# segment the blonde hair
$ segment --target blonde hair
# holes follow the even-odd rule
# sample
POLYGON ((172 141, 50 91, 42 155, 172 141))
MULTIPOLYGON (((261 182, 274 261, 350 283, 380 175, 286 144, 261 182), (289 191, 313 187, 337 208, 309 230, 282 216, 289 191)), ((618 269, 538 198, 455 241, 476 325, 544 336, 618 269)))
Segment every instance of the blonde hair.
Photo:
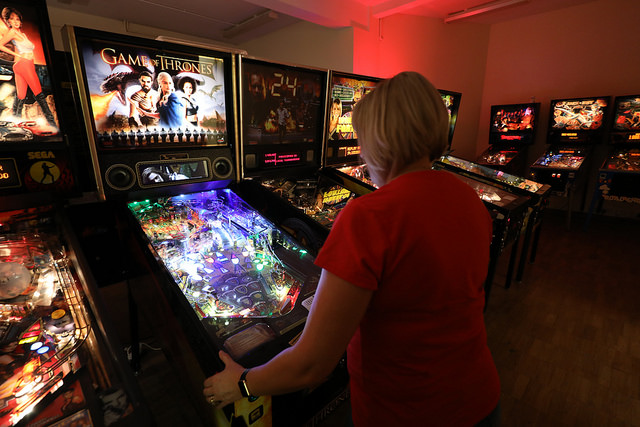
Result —
POLYGON ((373 91, 364 96, 355 106, 352 117, 352 124, 357 134, 361 148, 361 154, 375 182, 383 183, 410 164, 421 158, 428 156, 431 161, 441 156, 446 148, 448 139, 448 114, 440 93, 425 77, 416 72, 402 72, 390 79, 380 82, 373 91))

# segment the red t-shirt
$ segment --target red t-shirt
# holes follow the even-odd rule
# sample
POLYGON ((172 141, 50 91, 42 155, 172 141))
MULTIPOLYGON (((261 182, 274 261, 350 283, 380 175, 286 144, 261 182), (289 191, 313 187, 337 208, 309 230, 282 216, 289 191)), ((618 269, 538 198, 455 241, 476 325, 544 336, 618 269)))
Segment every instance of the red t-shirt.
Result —
POLYGON ((487 342, 483 315, 484 299, 483 285, 488 269, 492 225, 489 213, 473 189, 449 172, 429 170, 401 175, 376 191, 350 201, 337 218, 330 234, 316 259, 316 264, 356 286, 374 291, 371 302, 359 327, 348 346, 347 359, 350 376, 352 414, 355 426, 471 426, 487 416, 497 405, 500 392, 499 378, 487 342))

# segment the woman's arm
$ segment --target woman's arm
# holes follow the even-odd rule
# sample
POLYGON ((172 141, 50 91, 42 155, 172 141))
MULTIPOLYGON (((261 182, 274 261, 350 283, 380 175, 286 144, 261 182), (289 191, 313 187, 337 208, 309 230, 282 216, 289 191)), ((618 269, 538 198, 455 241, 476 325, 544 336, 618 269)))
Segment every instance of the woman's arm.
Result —
POLYGON ((16 57, 22 57, 16 52, 6 47, 5 44, 14 39, 15 30, 13 29, 9 29, 2 37, 0 40, 0 50, 1 50, 12 55, 16 57))
MULTIPOLYGON (((356 286, 323 269, 318 288, 304 330, 299 340, 290 348, 283 351, 266 364, 251 369, 246 378, 249 390, 255 396, 281 394, 319 384, 330 374, 337 364, 364 315, 372 296, 373 292, 356 286)), ((205 380, 204 387, 204 395, 225 405, 241 398, 238 382, 244 368, 235 362, 225 353, 221 351, 221 358, 225 365, 225 370, 205 380)))

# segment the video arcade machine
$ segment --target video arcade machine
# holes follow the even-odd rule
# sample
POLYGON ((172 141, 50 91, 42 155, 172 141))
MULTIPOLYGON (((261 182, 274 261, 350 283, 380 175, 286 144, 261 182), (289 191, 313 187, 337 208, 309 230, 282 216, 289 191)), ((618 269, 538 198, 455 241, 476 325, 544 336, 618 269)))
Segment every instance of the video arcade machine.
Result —
POLYGON ((525 150, 534 143, 535 132, 538 126, 538 116, 540 103, 523 104, 497 105, 491 106, 491 114, 489 146, 477 160, 478 164, 506 172, 515 175, 525 175, 525 150))
POLYGON ((4 46, 0 63, 0 101, 4 107, 0 112, 0 312, 0 425, 107 425, 118 421, 122 425, 147 425, 148 414, 121 346, 117 341, 85 259, 69 226, 64 208, 69 199, 79 195, 73 149, 65 131, 68 121, 60 115, 60 89, 53 65, 51 31, 45 2, 38 0, 4 2, 3 6, 10 14, 10 19, 21 21, 20 41, 31 46, 32 59, 15 59, 18 51, 11 42, 4 46), (25 75, 35 78, 25 83, 25 75))
POLYGON ((551 146, 530 168, 530 176, 534 182, 546 183, 550 185, 554 194, 568 198, 567 213, 567 228, 570 228, 573 199, 575 192, 583 187, 586 179, 587 159, 593 148, 602 136, 610 99, 609 97, 588 97, 551 100, 550 119, 547 142, 551 146))
MULTIPOLYGON (((517 281, 521 281, 524 273, 524 269, 529 250, 531 246, 530 263, 535 262, 536 251, 541 228, 542 214, 547 205, 551 190, 550 184, 541 184, 519 176, 509 174, 505 172, 449 155, 440 158, 437 162, 443 168, 495 186, 511 193, 529 198, 528 212, 524 218, 525 234, 517 272, 515 277, 517 281)), ((507 275, 506 289, 510 286, 512 269, 515 268, 517 245, 514 245, 507 275)))
POLYGON ((611 153, 598 170, 598 179, 591 202, 585 226, 589 223, 594 210, 600 210, 604 200, 640 204, 640 95, 616 96, 613 106, 613 114, 614 118, 609 138, 611 146, 611 153))
MULTIPOLYGON (((318 388, 283 396, 262 396, 255 400, 244 399, 217 411, 205 401, 202 391, 203 379, 224 368, 217 354, 222 349, 247 368, 265 362, 295 342, 302 331, 321 272, 305 249, 245 201, 231 187, 239 172, 233 161, 236 144, 235 72, 237 57, 233 52, 213 50, 69 27, 67 34, 77 76, 95 172, 102 198, 119 206, 116 214, 127 219, 127 228, 122 235, 124 246, 131 248, 132 263, 145 264, 149 274, 132 279, 132 293, 139 310, 154 322, 153 328, 203 422, 208 425, 297 425, 325 414, 326 390, 334 386, 329 381, 318 388), (115 76, 121 78, 116 85, 106 84, 115 76)), ((271 157, 274 162, 283 158, 271 157)))

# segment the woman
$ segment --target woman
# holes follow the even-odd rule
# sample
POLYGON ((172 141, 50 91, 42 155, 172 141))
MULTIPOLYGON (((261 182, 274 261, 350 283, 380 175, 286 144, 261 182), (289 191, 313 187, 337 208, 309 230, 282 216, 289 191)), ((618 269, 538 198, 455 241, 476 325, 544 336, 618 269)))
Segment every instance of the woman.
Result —
POLYGON ((42 110, 47 122, 52 126, 57 127, 57 123, 48 105, 35 69, 34 58, 33 52, 36 47, 21 30, 22 26, 22 15, 17 9, 10 7, 4 7, 1 14, 3 20, 9 29, 0 40, 0 50, 14 56, 15 58, 13 69, 15 79, 16 97, 14 100, 13 113, 14 116, 21 118, 22 114, 22 108, 27 93, 27 89, 30 88, 42 110), (10 41, 14 46, 15 52, 4 45, 10 41))
POLYGON ((323 270, 304 331, 297 342, 265 364, 246 370, 221 351, 220 356, 226 368, 204 381, 204 394, 214 405, 225 405, 239 399, 242 394, 265 395, 285 393, 319 383, 331 372, 346 348, 350 383, 352 414, 354 426, 451 426, 498 425, 499 378, 487 344, 483 315, 484 301, 483 283, 487 274, 492 228, 490 216, 474 190, 449 172, 431 170, 431 163, 446 149, 448 138, 448 115, 438 91, 419 73, 405 72, 381 83, 354 107, 353 122, 361 147, 361 153, 379 190, 353 200, 341 211, 315 261, 323 270))
POLYGON ((180 79, 179 84, 179 89, 182 93, 182 97, 185 108, 185 121, 190 124, 197 127, 199 124, 198 112, 199 108, 195 95, 196 83, 193 78, 187 76, 180 79))

